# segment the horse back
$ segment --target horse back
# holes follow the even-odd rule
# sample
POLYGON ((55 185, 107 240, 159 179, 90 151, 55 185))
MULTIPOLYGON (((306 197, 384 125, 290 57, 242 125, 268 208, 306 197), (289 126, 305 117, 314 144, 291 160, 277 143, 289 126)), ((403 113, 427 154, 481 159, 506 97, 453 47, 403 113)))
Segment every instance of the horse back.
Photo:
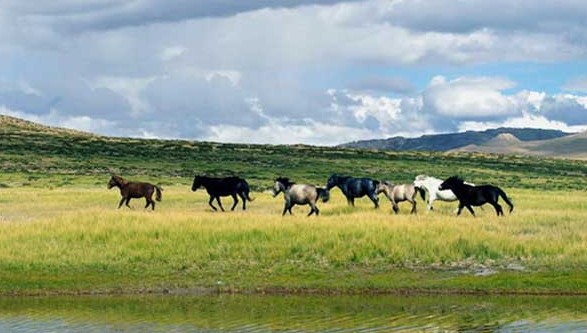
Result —
POLYGON ((315 202, 317 199, 317 192, 316 188, 312 185, 302 184, 294 184, 287 190, 287 194, 292 201, 299 204, 303 204, 311 202, 315 202))
POLYGON ((247 181, 239 177, 227 177, 225 178, 210 178, 208 184, 205 184, 206 189, 209 194, 213 195, 226 196, 245 191, 248 191, 249 187, 247 181))
POLYGON ((373 194, 376 190, 376 185, 379 183, 369 178, 350 178, 347 183, 347 188, 350 195, 357 197, 373 194))
POLYGON ((133 198, 139 198, 148 195, 152 194, 154 190, 154 185, 149 183, 139 182, 129 182, 127 186, 121 190, 122 195, 133 198))

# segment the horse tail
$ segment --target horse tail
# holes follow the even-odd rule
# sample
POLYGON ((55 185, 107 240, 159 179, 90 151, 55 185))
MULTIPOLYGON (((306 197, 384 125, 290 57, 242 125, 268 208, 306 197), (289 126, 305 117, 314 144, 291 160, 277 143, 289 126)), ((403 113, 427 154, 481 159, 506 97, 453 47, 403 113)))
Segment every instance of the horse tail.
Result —
POLYGON ((162 193, 160 193, 164 190, 162 188, 156 185, 153 187, 155 187, 156 193, 156 199, 157 201, 161 201, 162 199, 162 193))
POLYGON ((499 188, 497 188, 498 190, 499 195, 500 195, 509 207, 509 213, 513 212, 514 206, 503 190, 499 188))
POLYGON ((329 190, 325 189, 326 188, 317 187, 316 189, 318 198, 322 200, 322 202, 326 202, 329 200, 330 196, 329 194, 329 190))
POLYGON ((426 191, 421 187, 417 186, 415 186, 416 191, 419 192, 420 195, 423 201, 426 201, 425 194, 426 191))
POLYGON ((254 198, 252 198, 249 196, 250 188, 248 184, 244 179, 242 182, 243 190, 244 191, 242 191, 246 199, 250 202, 254 201, 254 198))

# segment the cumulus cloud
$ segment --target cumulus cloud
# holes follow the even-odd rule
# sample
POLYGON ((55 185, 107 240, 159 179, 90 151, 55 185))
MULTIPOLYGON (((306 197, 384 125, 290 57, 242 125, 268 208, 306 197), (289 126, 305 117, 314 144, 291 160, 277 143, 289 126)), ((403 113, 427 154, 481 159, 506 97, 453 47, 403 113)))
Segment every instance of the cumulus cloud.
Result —
POLYGON ((90 0, 85 2, 61 0, 44 3, 5 0, 0 8, 0 105, 11 112, 50 124, 65 124, 110 135, 173 137, 241 142, 308 143, 333 144, 357 139, 401 135, 410 136, 451 131, 474 126, 510 124, 524 118, 529 124, 577 128, 585 124, 585 78, 576 78, 560 84, 568 94, 557 92, 558 87, 543 91, 510 74, 508 66, 579 61, 587 55, 586 5, 578 1, 533 3, 528 0, 490 2, 473 0, 466 3, 443 0, 394 1, 382 0, 348 1, 327 0, 279 1, 218 1, 90 0))
POLYGON ((515 106, 509 98, 501 93, 502 91, 513 87, 514 83, 508 80, 499 78, 475 77, 462 77, 448 82, 444 77, 434 77, 430 85, 423 94, 424 104, 430 111, 439 115, 463 120, 472 119, 497 118, 510 115, 516 112, 515 106))

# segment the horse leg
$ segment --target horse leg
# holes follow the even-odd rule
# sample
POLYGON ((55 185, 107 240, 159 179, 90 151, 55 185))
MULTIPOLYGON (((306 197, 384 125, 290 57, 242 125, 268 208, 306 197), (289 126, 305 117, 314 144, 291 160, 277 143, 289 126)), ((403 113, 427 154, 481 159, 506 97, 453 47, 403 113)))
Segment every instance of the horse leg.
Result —
POLYGON ((354 202, 354 198, 352 197, 347 196, 347 200, 348 204, 349 204, 354 207, 355 206, 354 202))
POLYGON ((246 203, 247 199, 244 193, 245 192, 239 192, 238 195, 240 196, 243 203, 243 210, 246 210, 246 203))
POLYGON ((126 200, 125 204, 128 208, 132 208, 129 206, 129 203, 131 199, 129 196, 127 199, 126 197, 126 200))
POLYGON ((475 214, 471 206, 470 205, 466 205, 466 207, 473 216, 475 216, 475 214))
POLYGON ((504 215, 503 210, 501 204, 500 206, 497 202, 493 203, 494 202, 490 203, 493 205, 496 211, 497 215, 498 216, 502 215, 502 216, 504 215))
POLYGON ((379 198, 374 194, 376 193, 373 193, 369 195, 369 197, 374 204, 376 209, 377 208, 379 207, 378 200, 379 202, 379 198))
POLYGON ((152 206, 152 210, 154 210, 154 202, 152 198, 152 192, 145 194, 145 196, 146 204, 144 208, 145 209, 149 207, 150 206, 152 206))
POLYGON ((392 204, 392 208, 395 214, 398 214, 399 212, 399 207, 397 203, 393 202, 392 204))
POLYGON ((232 193, 234 194, 231 195, 233 199, 233 204, 231 208, 231 211, 235 211, 234 210, 238 203, 239 202, 236 194, 232 193))
POLYGON ((217 211, 217 209, 212 203, 215 198, 216 197, 210 196, 209 202, 209 206, 215 211, 217 211))
POLYGON ((316 207, 314 203, 309 203, 309 204, 311 208, 311 209, 308 215, 306 216, 311 216, 315 211, 317 215, 319 214, 319 210, 316 207))
POLYGON ((222 211, 225 211, 221 203, 220 196, 216 196, 216 200, 218 204, 222 211))
POLYGON ((433 196, 430 195, 429 198, 428 203, 428 207, 427 207, 429 211, 433 210, 433 203, 434 199, 433 196))
POLYGON ((459 205, 457 209, 456 215, 458 216, 461 214, 463 207, 464 209, 464 204, 460 203, 459 204, 459 205))
POLYGON ((417 212, 416 209, 417 203, 415 199, 414 199, 411 201, 412 207, 410 214, 415 214, 417 212))
POLYGON ((118 208, 120 208, 126 199, 125 197, 122 197, 119 203, 118 208))

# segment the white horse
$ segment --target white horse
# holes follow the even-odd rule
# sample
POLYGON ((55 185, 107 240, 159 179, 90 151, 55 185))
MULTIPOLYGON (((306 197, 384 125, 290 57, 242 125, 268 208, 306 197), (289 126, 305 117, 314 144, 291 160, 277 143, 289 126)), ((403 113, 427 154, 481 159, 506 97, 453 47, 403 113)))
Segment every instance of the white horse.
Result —
MULTIPOLYGON (((413 184, 418 187, 423 188, 428 192, 428 199, 427 204, 428 210, 433 210, 433 205, 432 205, 435 200, 439 200, 449 202, 457 201, 458 200, 455 194, 450 190, 439 190, 439 186, 443 183, 443 180, 433 177, 425 175, 419 175, 415 177, 413 184)), ((465 182, 467 185, 475 186, 474 184, 465 182)))

